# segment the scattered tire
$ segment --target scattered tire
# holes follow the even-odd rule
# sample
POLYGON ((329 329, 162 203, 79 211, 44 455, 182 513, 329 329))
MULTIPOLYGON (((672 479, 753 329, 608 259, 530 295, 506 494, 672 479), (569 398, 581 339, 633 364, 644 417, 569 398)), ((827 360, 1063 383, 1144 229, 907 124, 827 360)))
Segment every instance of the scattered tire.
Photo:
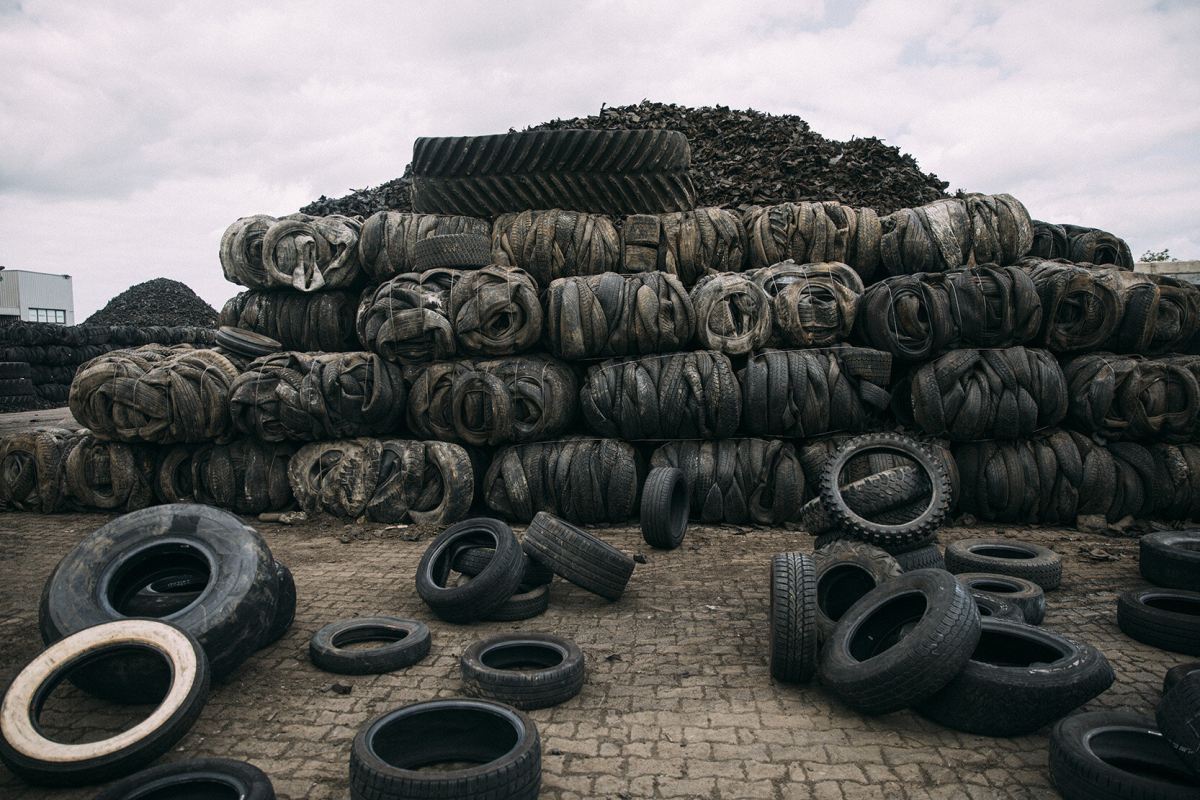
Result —
POLYGON ((283 637, 294 623, 297 597, 295 581, 290 569, 279 561, 275 561, 274 565, 277 573, 279 587, 276 608, 272 621, 260 645, 260 649, 274 643, 283 637))
POLYGON ((381 715, 362 727, 353 741, 350 760, 350 791, 352 800, 392 800, 396 798, 494 797, 533 800, 539 794, 541 775, 541 745, 534 721, 520 710, 486 700, 440 699, 416 703, 381 715), (422 772, 421 767, 462 761, 475 762, 471 767, 422 772))
POLYGON ((895 559, 880 549, 863 542, 841 539, 813 552, 816 586, 816 625, 821 639, 827 638, 837 622, 857 601, 882 584, 902 574, 902 569, 895 559))
POLYGON ((945 687, 915 708, 922 715, 954 730, 989 736, 1015 736, 1030 733, 1060 718, 1107 690, 1116 677, 1106 658, 1094 648, 1051 632, 1016 622, 984 617, 981 637, 966 665, 945 687))
POLYGON ((1026 624, 1023 613, 1019 607, 1000 596, 976 589, 969 589, 970 593, 976 604, 982 620, 990 618, 999 619, 1026 624))
POLYGON ((1045 616, 1045 597, 1043 588, 1032 581, 1015 577, 990 573, 972 573, 957 573, 958 579, 971 589, 983 591, 996 595, 1020 608, 1027 624, 1040 626, 1045 616))
POLYGON ((1127 592, 1118 599, 1117 622, 1122 631, 1132 638, 1158 648, 1200 657, 1200 593, 1163 589, 1141 589, 1127 592))
POLYGON ((1049 771, 1052 782, 1066 800, 1121 800, 1125 798, 1169 798, 1181 800, 1200 796, 1195 779, 1164 738, 1152 718, 1121 712, 1104 712, 1077 713, 1060 721, 1052 729, 1049 747, 1049 771))
POLYGON ((218 758, 206 759, 191 759, 164 764, 141 771, 113 784, 96 796, 93 800, 154 800, 170 798, 193 798, 197 800, 227 796, 245 800, 274 800, 275 793, 269 777, 261 770, 247 762, 218 758))
POLYGON ((522 584, 515 593, 496 609, 488 614, 485 619, 489 621, 519 621, 536 617, 542 614, 548 609, 550 601, 550 589, 549 584, 544 584, 533 586, 522 584))
POLYGON ((775 680, 792 683, 808 683, 816 671, 818 646, 817 611, 817 583, 812 557, 802 553, 777 553, 772 558, 769 594, 768 656, 771 675, 775 680))
POLYGON ((1193 673, 1186 676, 1162 698, 1157 708, 1156 719, 1159 729, 1184 764, 1196 775, 1200 775, 1200 674, 1193 673))
POLYGON ((904 572, 928 568, 946 570, 946 565, 941 551, 934 543, 925 546, 898 554, 893 556, 904 572))
MULTIPOLYGON (((872 474, 842 486, 840 490, 847 506, 858 515, 869 520, 874 520, 882 513, 905 507, 931 491, 927 477, 915 466, 902 466, 872 474)), ((811 534, 817 535, 839 530, 839 520, 822 498, 818 496, 807 502, 801 512, 801 524, 811 534)), ((921 508, 914 517, 924 510, 923 503, 921 508)))
POLYGON ((1181 664, 1171 668, 1164 674, 1163 691, 1164 695, 1170 691, 1182 678, 1194 672, 1200 673, 1200 662, 1188 662, 1190 663, 1181 664))
POLYGON ((1140 540, 1139 567, 1144 578, 1157 586, 1190 591, 1200 591, 1200 531, 1166 531, 1143 535, 1140 540))
POLYGON ((558 705, 579 694, 585 679, 585 659, 583 651, 576 643, 563 637, 545 633, 515 633, 496 635, 473 643, 461 655, 460 668, 465 690, 468 695, 505 703, 519 709, 528 710, 558 705))
POLYGON ((416 589, 423 601, 441 618, 450 622, 465 624, 484 617, 496 610, 517 591, 524 577, 524 560, 521 547, 511 529, 501 521, 489 518, 476 518, 462 521, 451 526, 432 541, 419 562, 416 577, 416 589), (450 587, 448 582, 455 556, 462 549, 481 546, 492 548, 496 553, 485 569, 464 585, 450 587))
POLYGON ((126 619, 93 626, 54 642, 22 668, 6 690, 0 721, 0 759, 15 775, 32 784, 52 786, 73 786, 104 782, 130 774, 167 752, 188 732, 200 714, 209 693, 209 663, 200 644, 190 633, 166 622, 141 619, 126 619), (167 663, 170 679, 153 700, 159 704, 149 716, 131 728, 100 741, 71 744, 50 740, 40 730, 37 719, 43 703, 65 675, 82 663, 130 648, 153 651, 155 661, 167 663))
MULTIPOLYGON (((484 570, 492 559, 495 551, 491 548, 481 547, 471 547, 460 551, 456 554, 452 563, 452 569, 464 575, 474 577, 484 570)), ((521 585, 528 586, 537 586, 551 583, 555 574, 543 565, 524 555, 525 563, 525 570, 521 585)))
POLYGON ((865 714, 881 714, 924 702, 951 681, 969 659, 982 634, 978 609, 963 584, 945 571, 923 570, 900 575, 868 593, 844 614, 827 639, 822 652, 819 672, 822 682, 849 706, 865 714))
POLYGON ((1062 563, 1058 554, 1048 548, 1036 544, 1003 538, 972 538, 956 541, 947 546, 945 553, 947 568, 952 573, 971 573, 982 572, 1022 578, 1032 581, 1048 591, 1057 587, 1061 581, 1062 563))
POLYGON ((282 351, 281 342, 259 333, 230 326, 221 326, 216 335, 216 344, 232 352, 252 359, 282 351))
POLYGON ((659 467, 651 470, 643 486, 641 504, 641 527, 643 538, 647 544, 655 548, 671 550, 680 547, 685 536, 690 506, 690 494, 681 470, 667 467, 659 467))
POLYGON ((309 655, 313 664, 324 671, 342 674, 376 674, 390 672, 415 664, 429 653, 431 645, 431 635, 427 626, 419 621, 382 616, 354 618, 331 623, 318 630, 310 640, 309 655), (382 641, 387 643, 368 649, 347 649, 346 645, 368 641, 382 641))
POLYGON ((556 574, 588 591, 614 601, 620 598, 634 569, 633 559, 600 539, 546 512, 539 512, 529 525, 522 541, 522 547, 530 557, 546 566, 556 574))

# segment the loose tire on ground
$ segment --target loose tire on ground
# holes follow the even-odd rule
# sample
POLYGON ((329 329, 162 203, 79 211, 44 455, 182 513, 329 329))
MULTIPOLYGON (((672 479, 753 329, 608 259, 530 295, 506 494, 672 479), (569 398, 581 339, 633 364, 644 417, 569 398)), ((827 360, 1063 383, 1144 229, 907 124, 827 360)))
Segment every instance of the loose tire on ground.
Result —
POLYGON ((520 709, 529 710, 559 705, 579 693, 585 680, 585 659, 583 651, 575 642, 560 636, 542 633, 515 633, 496 635, 473 643, 461 655, 460 668, 465 691, 469 695, 505 703, 520 709))
POLYGON ((640 515, 642 535, 647 544, 658 549, 676 549, 681 545, 685 535, 690 507, 690 494, 681 470, 667 467, 659 467, 651 470, 643 486, 640 515))
POLYGON ((837 540, 813 553, 816 585, 816 623, 820 638, 826 638, 843 615, 859 600, 871 591, 903 572, 896 560, 880 549, 860 541, 844 539, 837 540))
POLYGON ((1139 551, 1139 568, 1144 578, 1157 586, 1190 591, 1200 591, 1200 531, 1162 531, 1141 536, 1139 551))
POLYGON ((331 623, 318 630, 310 640, 309 655, 313 664, 324 671, 342 674, 377 674, 395 671, 417 663, 429 653, 431 646, 431 635, 428 627, 419 621, 390 617, 361 617, 331 623), (365 641, 382 641, 387 643, 368 649, 347 649, 346 645, 365 641))
POLYGON ((957 578, 971 589, 984 591, 998 596, 1016 605, 1021 610, 1027 624, 1040 626, 1045 616, 1045 598, 1044 591, 1038 584, 1026 579, 990 573, 970 573, 957 573, 957 578))
POLYGON ((945 553, 947 569, 955 574, 984 572, 1022 578, 1032 581, 1047 591, 1053 590, 1061 583, 1062 563, 1058 554, 1048 548, 1036 544, 1003 538, 987 538, 981 537, 956 541, 947 546, 945 553))
POLYGON ((633 559, 600 539, 546 512, 539 512, 527 528, 522 544, 527 555, 546 566, 561 577, 593 593, 614 601, 619 599, 635 569, 633 559))
POLYGON ((815 571, 811 557, 802 553, 777 553, 772 558, 769 594, 768 660, 772 677, 777 680, 792 683, 808 683, 816 671, 818 646, 817 613, 817 584, 815 571))
POLYGON ((1186 676, 1161 699, 1156 712, 1156 721, 1160 730, 1178 756, 1194 775, 1200 775, 1200 674, 1193 673, 1186 676))
POLYGON ((155 766, 129 776, 113 784, 96 796, 93 800, 165 800, 169 798, 189 798, 196 800, 228 796, 244 800, 274 800, 275 794, 271 781, 263 771, 246 762, 220 758, 183 760, 155 766))
POLYGON ((1200 656, 1200 593, 1165 589, 1141 589, 1127 592, 1118 599, 1117 622, 1122 631, 1132 638, 1158 648, 1194 656, 1200 656))
POLYGON ((432 541, 419 562, 416 577, 417 593, 437 615, 446 621, 463 624, 485 617, 497 609, 516 592, 524 577, 524 560, 521 547, 511 529, 501 521, 490 518, 476 518, 462 521, 451 526, 432 541), (467 583, 451 587, 448 582, 455 556, 462 550, 471 547, 490 547, 496 552, 487 567, 467 583))

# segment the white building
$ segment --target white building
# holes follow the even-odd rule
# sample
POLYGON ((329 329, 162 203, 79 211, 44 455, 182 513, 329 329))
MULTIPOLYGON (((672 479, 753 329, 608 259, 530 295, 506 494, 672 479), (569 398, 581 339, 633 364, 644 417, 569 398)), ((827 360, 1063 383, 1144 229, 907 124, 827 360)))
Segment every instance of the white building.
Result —
POLYGON ((4 269, 0 274, 0 323, 17 318, 21 320, 35 322, 47 322, 71 325, 75 324, 73 302, 72 280, 70 275, 49 274, 23 270, 4 269))

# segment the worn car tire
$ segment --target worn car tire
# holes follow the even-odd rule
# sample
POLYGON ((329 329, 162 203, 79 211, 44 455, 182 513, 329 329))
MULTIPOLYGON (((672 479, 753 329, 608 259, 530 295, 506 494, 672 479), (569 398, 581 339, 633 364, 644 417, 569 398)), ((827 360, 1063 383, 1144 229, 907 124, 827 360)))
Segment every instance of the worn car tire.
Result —
POLYGON ((771 676, 776 680, 791 683, 808 683, 812 678, 817 667, 818 635, 816 618, 817 608, 817 587, 815 570, 811 556, 801 553, 778 553, 772 557, 769 593, 768 657, 771 676))
POLYGON ((524 711, 562 704, 579 693, 585 680, 585 658, 582 649, 574 642, 564 637, 542 633, 512 633, 493 636, 473 643, 464 650, 460 660, 460 669, 465 691, 468 695, 502 702, 524 711))
POLYGON ((521 547, 511 529, 501 521, 489 517, 464 520, 449 527, 430 543, 417 567, 416 588, 419 596, 441 618, 450 622, 465 624, 484 617, 497 609, 516 592, 524 577, 524 560, 521 547), (468 583, 451 587, 448 582, 455 556, 463 549, 480 546, 491 548, 496 552, 488 565, 468 583))
POLYGON ((1045 616, 1045 598, 1044 591, 1038 584, 1026 579, 990 573, 958 573, 957 578, 971 589, 976 589, 996 595, 1012 603, 1020 608, 1028 625, 1041 625, 1045 616))
POLYGON ((1193 673, 1186 676, 1161 699, 1156 711, 1156 721, 1161 732, 1179 757, 1194 775, 1200 775, 1200 674, 1193 673))
POLYGON ((982 620, 990 618, 999 619, 1026 624, 1023 613, 1019 607, 1000 596, 984 591, 976 589, 969 589, 972 597, 976 603, 982 620))
POLYGON ((1036 544, 1003 538, 985 538, 981 537, 956 541, 947 546, 945 553, 947 568, 952 573, 969 573, 984 572, 1022 578, 1032 581, 1047 591, 1053 590, 1061 583, 1062 569, 1061 557, 1050 549, 1036 544))
POLYGON ((294 578, 289 568, 277 559, 274 563, 278 580, 278 592, 276 608, 270 624, 259 647, 261 649, 274 643, 283 637, 291 627, 295 619, 297 596, 294 578))
POLYGON ((1152 583, 1160 587, 1200 592, 1200 531, 1164 531, 1147 534, 1141 537, 1139 549, 1139 566, 1142 576, 1152 583))
MULTIPOLYGON (((460 551, 455 556, 452 565, 453 570, 470 577, 474 577, 484 570, 490 562, 494 554, 494 549, 483 547, 472 547, 460 551)), ((554 573, 544 566, 525 555, 525 572, 522 581, 522 585, 529 586, 537 586, 551 583, 554 577, 554 573)))
POLYGON ((1200 657, 1200 593, 1165 589, 1141 589, 1126 592, 1118 599, 1117 622, 1122 631, 1132 638, 1158 648, 1200 657))
POLYGON ((360 617, 331 623, 319 629, 310 640, 309 653, 312 663, 324 671, 341 674, 377 674, 395 671, 417 663, 429 653, 431 646, 431 636, 428 626, 418 621, 383 616, 377 617, 360 617), (388 643, 369 649, 346 649, 345 645, 364 641, 385 641, 388 643))
POLYGON ((650 546, 661 549, 676 549, 682 544, 686 531, 690 506, 690 494, 681 470, 668 467, 658 467, 650 471, 643 486, 640 513, 641 528, 644 541, 650 546))
POLYGON ((855 540, 839 539, 813 552, 816 586, 816 625, 821 639, 826 639, 838 621, 857 601, 882 584, 902 574, 903 570, 895 559, 877 547, 855 540))
POLYGON ((169 798, 183 798, 187 800, 201 800, 226 796, 235 797, 239 800, 274 800, 275 794, 270 778, 261 770, 246 762, 220 758, 204 758, 171 762, 143 770, 113 784, 97 795, 93 800, 165 800, 169 798))
POLYGON ((916 549, 893 555, 903 572, 908 572, 920 569, 946 569, 944 558, 940 549, 934 543, 916 549))
POLYGON ((544 584, 533 586, 522 584, 515 593, 496 609, 489 613, 484 619, 491 621, 501 621, 506 622, 519 621, 533 618, 542 614, 548 609, 550 601, 550 584, 544 584))
POLYGON ((1200 662, 1188 662, 1171 668, 1164 674, 1163 689, 1163 695, 1167 693, 1181 680, 1186 676, 1192 673, 1200 673, 1200 662))
POLYGON ((546 512, 539 512, 528 526, 521 545, 528 555, 546 566, 561 577, 593 593, 614 601, 620 598, 634 570, 634 559, 600 539, 546 512))

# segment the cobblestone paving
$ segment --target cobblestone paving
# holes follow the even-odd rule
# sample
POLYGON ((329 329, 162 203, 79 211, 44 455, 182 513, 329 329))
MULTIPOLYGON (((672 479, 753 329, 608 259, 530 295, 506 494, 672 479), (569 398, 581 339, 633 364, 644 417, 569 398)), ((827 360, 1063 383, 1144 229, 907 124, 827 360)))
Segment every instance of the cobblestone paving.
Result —
MULTIPOLYGON (((292 567, 300 594, 295 626, 280 642, 258 653, 214 691, 196 726, 164 760, 216 756, 249 760, 270 774, 280 798, 347 799, 349 746, 357 729, 375 715, 413 701, 459 695, 458 657, 469 642, 497 632, 517 630, 558 632, 577 641, 586 653, 588 678, 581 695, 558 707, 533 711, 544 746, 542 798, 773 798, 1056 798, 1046 769, 1048 728, 1024 737, 996 739, 953 732, 906 711, 869 719, 845 708, 819 687, 774 684, 766 666, 767 571, 771 553, 812 548, 810 535, 779 530, 692 527, 679 551, 649 550, 635 526, 595 531, 623 550, 645 554, 621 600, 612 604, 556 579, 549 613, 531 621, 457 626, 438 620, 417 597, 412 574, 428 542, 407 542, 383 526, 364 525, 354 539, 343 521, 326 518, 293 527, 258 522, 276 557, 292 567), (433 652, 419 664, 388 675, 340 677, 318 671, 307 659, 308 640, 320 626, 339 619, 379 613, 424 620, 433 632, 433 652), (338 678, 353 685, 348 696, 319 690, 338 678)), ((1017 528, 1000 532, 1051 546, 1065 558, 1064 585, 1049 595, 1045 627, 1090 642, 1111 659, 1117 684, 1086 708, 1152 713, 1166 668, 1189 659, 1128 640, 1116 626, 1116 598, 1124 589, 1145 584, 1137 570, 1136 539, 1113 539, 1070 531, 1017 528)), ((68 548, 110 516, 7 513, 0 516, 0 677, 5 684, 38 649, 37 606, 42 583, 68 548)), ((75 720, 61 736, 100 735, 130 715, 63 690, 52 703, 54 720, 75 720)), ((0 767, 0 798, 92 798, 99 788, 61 790, 31 789, 0 767)), ((941 544, 970 535, 994 535, 995 525, 942 531, 941 544)))

